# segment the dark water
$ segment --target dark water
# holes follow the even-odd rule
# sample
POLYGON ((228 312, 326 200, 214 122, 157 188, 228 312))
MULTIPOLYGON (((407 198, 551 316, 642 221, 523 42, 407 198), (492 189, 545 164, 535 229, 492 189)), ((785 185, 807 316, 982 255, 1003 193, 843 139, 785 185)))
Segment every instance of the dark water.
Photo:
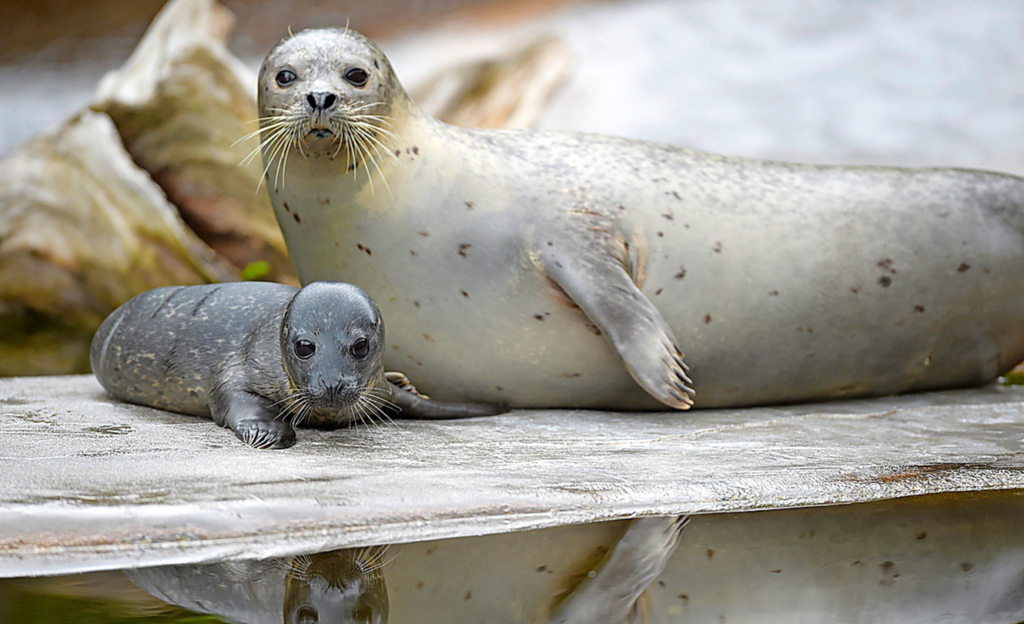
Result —
MULTIPOLYGON (((668 564, 637 602, 650 622, 929 622, 1012 623, 1024 621, 1024 491, 937 495, 849 506, 700 516, 692 518, 668 564)), ((259 561, 242 561, 0 581, 0 622, 366 622, 544 622, 594 576, 608 575, 610 553, 621 551, 630 522, 614 522, 489 536, 330 552, 259 561)))

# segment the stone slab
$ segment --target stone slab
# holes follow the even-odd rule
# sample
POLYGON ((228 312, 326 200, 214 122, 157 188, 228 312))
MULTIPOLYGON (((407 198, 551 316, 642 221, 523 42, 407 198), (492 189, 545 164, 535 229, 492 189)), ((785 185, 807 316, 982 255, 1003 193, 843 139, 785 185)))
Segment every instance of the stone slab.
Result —
POLYGON ((208 420, 123 404, 106 395, 92 376, 0 379, 0 576, 8 577, 285 555, 347 547, 475 536, 657 514, 697 514, 838 505, 936 493, 1024 489, 1024 388, 992 386, 975 389, 822 404, 753 409, 644 413, 525 410, 497 417, 445 422, 399 421, 394 425, 327 431, 301 430, 297 446, 285 451, 254 451, 208 420))

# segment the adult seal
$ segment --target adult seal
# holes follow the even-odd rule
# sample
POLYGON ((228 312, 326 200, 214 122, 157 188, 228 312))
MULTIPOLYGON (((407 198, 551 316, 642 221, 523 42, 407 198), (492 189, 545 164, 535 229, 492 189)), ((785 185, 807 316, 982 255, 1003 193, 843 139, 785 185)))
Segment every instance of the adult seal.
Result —
POLYGON ((385 327, 378 307, 364 291, 348 283, 318 281, 300 289, 282 284, 250 282, 155 289, 134 297, 110 314, 93 337, 90 355, 93 372, 108 393, 124 401, 197 416, 211 417, 217 424, 229 428, 246 444, 260 448, 287 448, 296 442, 295 424, 327 429, 386 416, 384 412, 401 410, 403 416, 427 418, 449 418, 493 414, 502 409, 481 405, 435 402, 417 393, 401 374, 384 373, 385 327))
POLYGON ((470 130, 446 125, 422 113, 408 98, 386 58, 372 42, 350 30, 311 30, 286 39, 271 50, 261 67, 258 90, 268 187, 300 280, 345 279, 367 288, 389 320, 393 341, 384 362, 413 369, 420 387, 436 397, 522 406, 636 409, 689 407, 692 395, 681 353, 686 353, 699 407, 741 406, 908 392, 985 383, 1024 359, 1024 178, 971 170, 816 166, 732 158, 646 142, 601 136, 521 130, 470 130))

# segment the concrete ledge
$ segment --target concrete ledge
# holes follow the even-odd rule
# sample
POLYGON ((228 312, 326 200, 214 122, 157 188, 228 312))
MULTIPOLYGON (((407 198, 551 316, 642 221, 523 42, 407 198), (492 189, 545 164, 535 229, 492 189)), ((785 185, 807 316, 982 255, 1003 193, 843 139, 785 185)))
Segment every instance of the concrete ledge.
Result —
POLYGON ((1024 488, 1024 388, 997 387, 815 405, 680 413, 618 413, 575 411, 520 411, 504 416, 449 422, 403 421, 385 428, 364 427, 330 432, 301 430, 297 446, 285 451, 252 451, 211 421, 115 402, 91 376, 0 379, 0 577, 276 556, 345 547, 483 535, 645 515, 726 512, 847 504, 924 494, 1024 488))

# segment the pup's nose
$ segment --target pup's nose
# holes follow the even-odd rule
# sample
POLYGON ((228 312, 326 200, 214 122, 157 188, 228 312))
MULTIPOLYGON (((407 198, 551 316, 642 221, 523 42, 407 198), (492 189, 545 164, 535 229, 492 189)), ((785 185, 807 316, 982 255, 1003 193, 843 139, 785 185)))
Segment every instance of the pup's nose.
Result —
POLYGON ((337 104, 338 98, 336 94, 329 92, 312 92, 307 95, 307 102, 311 109, 315 111, 329 111, 337 104))

